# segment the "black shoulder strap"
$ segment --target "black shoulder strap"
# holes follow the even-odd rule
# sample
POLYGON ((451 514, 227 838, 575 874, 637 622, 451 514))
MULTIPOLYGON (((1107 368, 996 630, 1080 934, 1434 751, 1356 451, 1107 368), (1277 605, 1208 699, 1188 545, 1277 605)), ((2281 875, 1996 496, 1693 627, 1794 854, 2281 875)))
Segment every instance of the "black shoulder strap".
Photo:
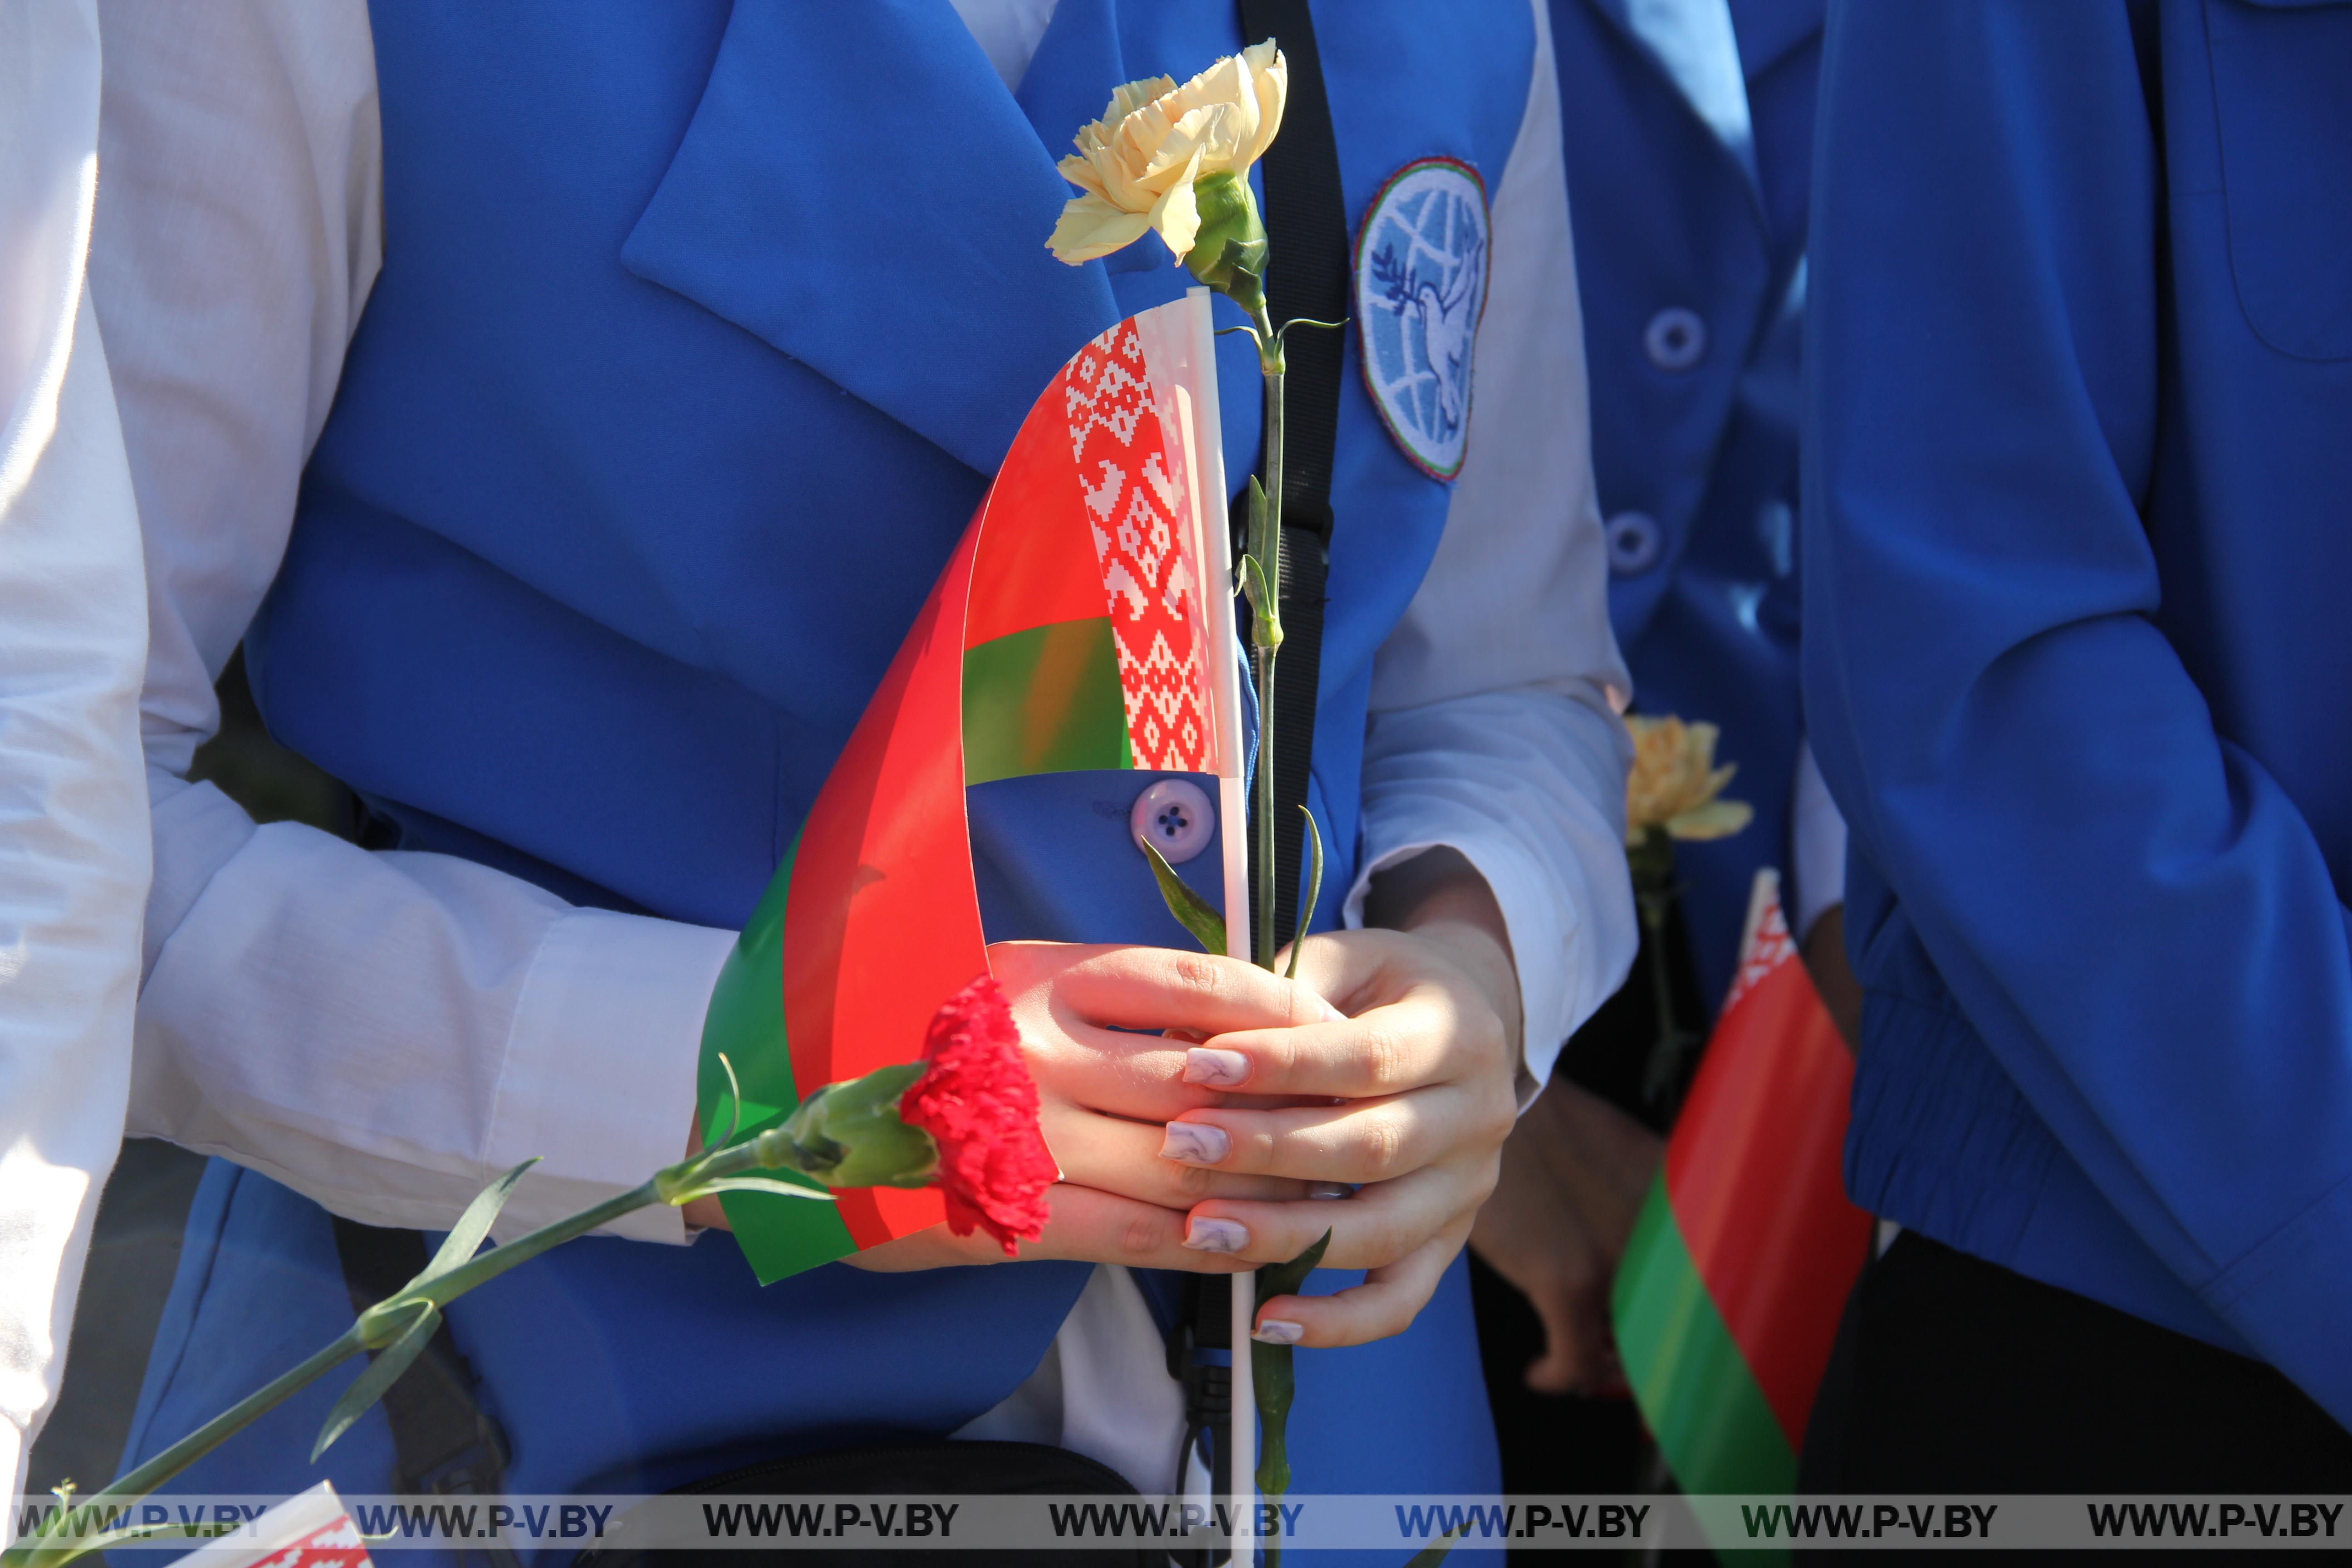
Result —
MULTIPOLYGON (((1329 546, 1335 525, 1330 499, 1346 333, 1307 329, 1286 340, 1283 565, 1280 596, 1285 638, 1277 671, 1275 755, 1259 763, 1274 766, 1276 859, 1275 930, 1281 938, 1296 929, 1304 852, 1304 822, 1316 716, 1329 546)), ((1272 320, 1340 321, 1349 315, 1349 237, 1335 139, 1308 0, 1237 0, 1244 43, 1276 39, 1286 59, 1288 89, 1283 128, 1262 163, 1269 245, 1268 306, 1272 320)), ((1222 1495, 1228 1484, 1222 1431, 1230 1411, 1231 1279, 1188 1275, 1181 1310, 1170 1336, 1169 1367, 1186 1387, 1188 1458, 1210 1436, 1214 1489, 1222 1495)), ((1237 537, 1246 527, 1245 503, 1237 502, 1233 517, 1237 537)))
MULTIPOLYGON (((1327 577, 1334 521, 1330 495, 1347 332, 1305 330, 1286 339, 1281 610, 1285 638, 1277 669, 1274 768, 1276 908, 1272 927, 1280 942, 1297 928, 1304 847, 1304 822, 1298 808, 1307 803, 1317 706, 1327 577)), ((1262 162, 1269 250, 1266 287, 1270 317, 1277 325, 1294 320, 1340 321, 1349 316, 1349 233, 1334 132, 1308 0, 1237 0, 1244 42, 1276 39, 1286 61, 1288 90, 1282 129, 1262 162)))
MULTIPOLYGON (((398 1489, 403 1494, 497 1498, 503 1494, 507 1446, 501 1428, 482 1408, 475 1394, 475 1379, 445 1318, 422 1355, 384 1394, 382 1403, 394 1439, 398 1489)), ((337 1215, 332 1224, 347 1289, 355 1311, 362 1311, 394 1293, 426 1267, 428 1257, 423 1236, 415 1231, 371 1226, 337 1215)), ((471 1551, 493 1568, 514 1568, 515 1557, 507 1548, 493 1546, 471 1551)))

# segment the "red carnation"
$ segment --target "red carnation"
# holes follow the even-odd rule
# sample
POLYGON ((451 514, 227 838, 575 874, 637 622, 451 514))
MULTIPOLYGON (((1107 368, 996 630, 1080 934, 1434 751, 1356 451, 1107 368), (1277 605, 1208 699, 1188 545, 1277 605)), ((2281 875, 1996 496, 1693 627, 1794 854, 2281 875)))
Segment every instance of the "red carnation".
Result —
POLYGON ((940 1150, 937 1182, 945 1193, 949 1227, 960 1237, 983 1227, 1002 1244, 1007 1256, 1016 1256, 1015 1240, 1039 1238, 1049 1213, 1045 1194, 1059 1174, 1039 1129, 1040 1097, 1019 1050, 1017 1029, 1001 990, 992 975, 982 973, 940 1007, 929 1027, 922 1054, 929 1067, 898 1101, 901 1120, 929 1133, 940 1150))

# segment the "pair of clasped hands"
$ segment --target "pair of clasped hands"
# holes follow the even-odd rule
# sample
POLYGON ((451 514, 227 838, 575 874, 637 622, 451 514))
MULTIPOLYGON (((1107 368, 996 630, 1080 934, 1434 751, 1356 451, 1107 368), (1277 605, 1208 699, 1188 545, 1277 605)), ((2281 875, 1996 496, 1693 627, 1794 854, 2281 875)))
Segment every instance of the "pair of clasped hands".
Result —
MULTIPOLYGON (((1011 1004, 1043 1102, 1042 1131, 1063 1173, 1042 1239, 1022 1247, 1020 1256, 1228 1274, 1297 1257, 1329 1228, 1326 1267, 1369 1270, 1362 1285, 1326 1297, 1281 1296, 1258 1306, 1259 1337, 1319 1348, 1360 1343, 1402 1331, 1430 1299, 1496 1180, 1501 1143, 1514 1124, 1520 1036, 1519 989, 1502 916, 1485 881, 1457 852, 1433 849, 1375 878, 1366 912, 1374 928, 1308 937, 1295 982, 1229 959, 1155 948, 1024 942, 992 945, 989 963, 1011 1004)), ((1004 1260, 985 1233, 957 1239, 942 1226, 845 1259, 866 1269, 906 1270, 1004 1260)), ((724 1224, 713 1200, 688 1212, 695 1223, 724 1224)))

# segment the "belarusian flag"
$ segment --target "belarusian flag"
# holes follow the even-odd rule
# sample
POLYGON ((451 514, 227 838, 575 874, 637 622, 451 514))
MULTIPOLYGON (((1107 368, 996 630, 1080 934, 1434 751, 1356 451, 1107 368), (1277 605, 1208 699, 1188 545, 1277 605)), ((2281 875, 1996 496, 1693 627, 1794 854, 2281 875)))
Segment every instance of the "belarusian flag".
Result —
POLYGON ((1687 1493, 1792 1492, 1803 1435, 1847 1296, 1868 1253, 1873 1220, 1846 1199, 1840 1173, 1853 1065, 1800 958, 1780 909, 1778 873, 1765 868, 1755 880, 1738 972, 1619 1270, 1612 1305, 1618 1344, 1633 1394, 1679 1486, 1687 1493))
MULTIPOLYGON (((1241 821, 1240 712, 1212 333, 1205 290, 1129 319, 1081 349, 1040 396, 724 968, 706 1020, 698 1096, 707 1137, 724 1131, 725 1053, 742 1087, 744 1131, 779 1121, 808 1089, 915 1058, 938 1006, 988 967, 963 795, 967 786, 1024 774, 1110 768, 1194 774, 1231 821, 1241 821)), ((941 1222, 945 1212, 938 1189, 842 1190, 831 1206, 740 1192, 721 1198, 739 1242, 763 1283, 941 1222)), ((1225 835, 1227 898, 1241 887, 1239 833, 1225 835)))

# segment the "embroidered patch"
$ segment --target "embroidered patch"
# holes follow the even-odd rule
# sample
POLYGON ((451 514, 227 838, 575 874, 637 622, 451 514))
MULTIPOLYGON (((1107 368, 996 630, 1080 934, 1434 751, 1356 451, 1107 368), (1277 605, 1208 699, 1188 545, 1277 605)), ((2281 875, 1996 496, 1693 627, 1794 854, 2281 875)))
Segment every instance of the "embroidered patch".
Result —
POLYGON ((1385 425, 1409 459, 1432 477, 1450 481, 1461 468, 1469 418, 1473 354, 1489 271, 1489 216, 1486 189, 1475 168, 1455 159, 1431 157, 1404 165, 1375 195, 1358 234, 1354 268, 1365 381, 1385 425))

